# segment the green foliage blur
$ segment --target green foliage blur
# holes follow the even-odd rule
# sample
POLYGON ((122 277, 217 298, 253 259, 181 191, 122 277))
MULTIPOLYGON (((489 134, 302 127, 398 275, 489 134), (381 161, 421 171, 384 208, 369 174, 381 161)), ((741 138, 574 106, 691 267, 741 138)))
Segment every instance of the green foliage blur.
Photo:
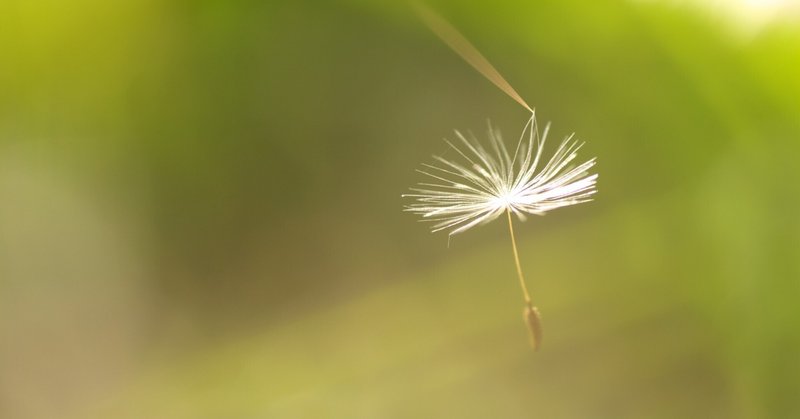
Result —
POLYGON ((723 10, 655 0, 593 2, 572 0, 478 2, 430 1, 430 5, 464 32, 536 109, 540 122, 552 121, 554 139, 574 132, 587 143, 581 156, 598 156, 599 192, 595 202, 561 210, 517 225, 522 263, 544 322, 544 345, 538 354, 529 350, 507 230, 500 220, 448 240, 402 210, 402 193, 421 178, 413 170, 446 147, 454 128, 483 135, 489 118, 510 139, 520 133, 528 114, 442 45, 405 3, 357 1, 5 0, 0 3, 0 418, 800 418, 800 162, 800 27, 791 13, 754 28, 723 10))

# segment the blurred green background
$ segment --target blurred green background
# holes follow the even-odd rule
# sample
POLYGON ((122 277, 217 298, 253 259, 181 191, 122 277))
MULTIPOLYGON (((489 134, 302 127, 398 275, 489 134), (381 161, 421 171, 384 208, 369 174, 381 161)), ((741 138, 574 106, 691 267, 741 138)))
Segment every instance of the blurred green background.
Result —
POLYGON ((4 0, 0 5, 0 417, 7 418, 778 418, 800 417, 800 187, 800 31, 793 2, 711 2, 546 0, 473 4, 443 0, 430 3, 480 48, 561 138, 573 131, 586 142, 583 157, 598 156, 599 190, 596 201, 517 224, 522 262, 545 323, 543 351, 530 352, 507 231, 499 221, 455 237, 448 250, 446 234, 433 234, 403 209, 400 195, 421 178, 413 170, 443 149, 454 128, 484 133, 487 117, 511 139, 520 133, 528 115, 433 37, 405 3, 356 1, 294 2, 155 0, 4 0))

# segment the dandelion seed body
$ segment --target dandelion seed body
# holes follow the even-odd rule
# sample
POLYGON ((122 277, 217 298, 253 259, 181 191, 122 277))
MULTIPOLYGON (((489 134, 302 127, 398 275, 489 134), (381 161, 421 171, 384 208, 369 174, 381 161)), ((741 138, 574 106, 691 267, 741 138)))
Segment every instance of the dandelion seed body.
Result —
POLYGON ((566 137, 547 162, 543 163, 543 151, 549 129, 547 124, 540 136, 534 112, 522 132, 513 155, 509 153, 498 131, 489 126, 490 149, 484 148, 475 138, 469 139, 457 132, 462 148, 446 140, 450 148, 456 152, 457 158, 450 160, 434 155, 435 164, 425 164, 417 171, 433 180, 429 182, 420 182, 406 197, 415 200, 404 209, 421 216, 423 220, 433 222, 432 232, 449 230, 449 236, 463 232, 478 225, 488 223, 506 212, 517 272, 525 303, 523 314, 533 349, 538 351, 542 340, 542 327, 538 309, 533 305, 522 272, 513 228, 512 213, 524 222, 526 214, 541 215, 558 208, 590 201, 595 193, 598 175, 588 173, 595 164, 595 157, 576 165, 577 153, 583 144, 574 140, 572 135, 566 137))

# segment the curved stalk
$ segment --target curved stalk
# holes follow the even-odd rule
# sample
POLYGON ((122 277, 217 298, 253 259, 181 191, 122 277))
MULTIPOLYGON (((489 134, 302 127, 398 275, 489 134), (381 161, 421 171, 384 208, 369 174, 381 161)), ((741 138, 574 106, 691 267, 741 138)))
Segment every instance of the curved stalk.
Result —
POLYGON ((542 334, 541 319, 537 308, 532 305, 532 301, 524 279, 519 258, 512 221, 511 210, 507 209, 507 215, 514 258, 519 281, 523 294, 525 305, 523 312, 523 316, 529 331, 530 340, 532 348, 538 351, 542 338, 542 334))

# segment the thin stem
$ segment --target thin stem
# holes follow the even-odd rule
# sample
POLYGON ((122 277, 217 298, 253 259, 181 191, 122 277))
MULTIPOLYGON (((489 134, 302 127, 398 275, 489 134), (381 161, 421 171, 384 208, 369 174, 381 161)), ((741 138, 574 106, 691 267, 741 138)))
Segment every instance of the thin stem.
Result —
POLYGON ((529 111, 533 113, 533 110, 487 59, 454 27, 447 21, 421 2, 417 2, 416 5, 417 10, 423 20, 436 35, 455 52, 480 73, 499 88, 510 97, 529 111))
POLYGON ((523 275, 517 249, 511 214, 511 210, 507 208, 507 212, 509 228, 511 238, 514 257, 519 280, 521 286, 525 301, 526 305, 529 306, 531 305, 531 300, 523 275))
POLYGON ((518 254, 512 221, 511 210, 508 208, 507 213, 514 257, 517 271, 525 302, 525 306, 523 310, 523 316, 529 331, 530 341, 532 348, 538 352, 542 339, 542 332, 541 319, 537 308, 533 306, 530 296, 525 283, 518 254))

